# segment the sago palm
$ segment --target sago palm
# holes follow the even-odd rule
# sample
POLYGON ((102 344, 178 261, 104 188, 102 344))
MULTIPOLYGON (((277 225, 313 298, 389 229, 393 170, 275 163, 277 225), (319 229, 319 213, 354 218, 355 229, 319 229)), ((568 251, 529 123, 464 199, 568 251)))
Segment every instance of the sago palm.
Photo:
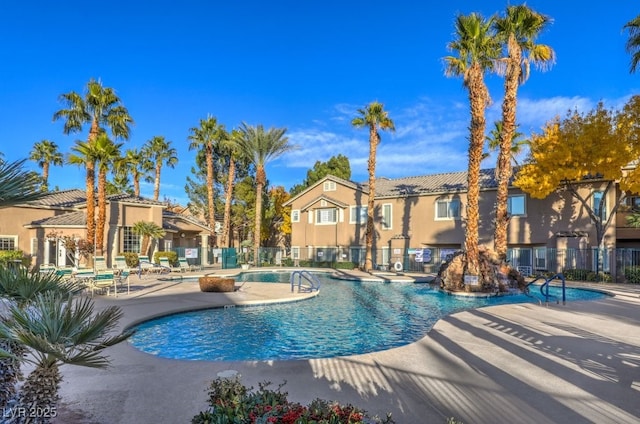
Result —
POLYGON ((358 116, 351 121, 352 125, 357 128, 367 128, 369 131, 369 145, 368 174, 369 180, 368 187, 367 220, 365 238, 366 247, 365 262, 365 270, 369 272, 373 267, 374 216, 375 186, 375 171, 376 165, 377 147, 381 139, 378 129, 385 130, 395 131, 395 127, 394 123, 389 117, 382 103, 375 101, 363 108, 358 110, 358 116))
POLYGON ((465 236, 465 248, 467 260, 467 273, 474 275, 479 275, 478 257, 479 233, 479 198, 480 188, 479 183, 480 167, 483 155, 486 124, 485 111, 490 102, 489 92, 484 79, 485 72, 493 70, 500 53, 500 44, 492 31, 493 17, 486 19, 476 12, 468 15, 459 15, 455 22, 455 39, 448 44, 448 49, 457 55, 444 57, 445 65, 445 75, 462 77, 464 87, 468 90, 471 114, 470 135, 468 154, 467 197, 465 236))
MULTIPOLYGON (((15 305, 9 307, 9 319, 0 324, 0 337, 11 342, 24 346, 30 353, 23 358, 35 367, 27 377, 18 394, 16 407, 34 410, 55 410, 59 398, 58 393, 62 377, 59 367, 64 364, 103 368, 109 364, 108 358, 101 351, 126 339, 133 333, 129 331, 113 335, 123 312, 117 307, 108 307, 95 314, 93 300, 87 297, 77 297, 56 293, 46 293, 37 296, 28 309, 22 309, 15 305)), ((48 422, 44 417, 40 422, 48 422)))
POLYGON ((7 162, 0 159, 0 207, 8 207, 13 205, 38 199, 47 193, 40 191, 40 178, 36 173, 29 171, 25 171, 23 167, 26 161, 25 159, 13 162, 7 162))
MULTIPOLYGON (((178 162, 177 152, 175 148, 171 147, 171 141, 165 140, 165 137, 161 136, 155 136, 143 145, 141 152, 144 158, 152 163, 155 170, 153 181, 154 181, 154 195, 153 199, 157 201, 159 198, 161 175, 163 164, 173 169, 178 162)), ((150 180, 151 178, 146 179, 150 180)))
POLYGON ((506 57, 499 61, 496 70, 505 76, 504 89, 505 93, 502 106, 502 127, 500 135, 500 146, 496 169, 498 187, 496 197, 496 209, 494 239, 494 248, 501 259, 506 259, 507 245, 507 230, 509 219, 507 208, 509 183, 512 176, 512 142, 516 129, 517 90, 529 77, 531 64, 544 71, 550 67, 555 61, 555 53, 550 46, 543 44, 536 44, 535 40, 540 34, 551 22, 550 18, 535 11, 524 5, 508 6, 505 16, 494 21, 496 35, 505 45, 506 57))
POLYGON ((298 148, 298 146, 290 143, 288 137, 285 136, 286 128, 271 128, 266 131, 262 125, 250 126, 243 122, 239 129, 239 136, 234 139, 240 153, 248 162, 254 165, 256 172, 256 202, 254 236, 254 259, 258 264, 261 239, 262 204, 265 185, 267 180, 265 166, 270 160, 275 159, 286 153, 298 148))
MULTIPOLYGON (((60 101, 66 107, 54 113, 53 120, 64 120, 63 134, 68 134, 80 132, 85 124, 89 124, 90 126, 87 142, 92 145, 104 129, 109 129, 115 139, 129 140, 130 128, 134 121, 112 88, 104 87, 100 81, 90 79, 86 86, 84 96, 73 91, 60 95, 60 101)), ((95 164, 91 158, 86 164, 87 220, 87 240, 89 244, 93 244, 95 240, 95 164)))
POLYGON ((215 239, 215 213, 214 190, 215 179, 214 158, 215 149, 229 137, 223 125, 218 123, 214 116, 209 116, 205 119, 200 119, 200 127, 194 127, 190 129, 191 134, 187 137, 190 141, 189 150, 200 150, 204 152, 206 164, 207 214, 207 222, 211 231, 210 235, 214 245, 218 245, 215 239))
POLYGON ((42 170, 42 191, 48 191, 48 182, 50 165, 59 166, 63 165, 63 155, 59 152, 57 143, 45 139, 39 142, 35 143, 29 157, 30 160, 35 161, 42 170))

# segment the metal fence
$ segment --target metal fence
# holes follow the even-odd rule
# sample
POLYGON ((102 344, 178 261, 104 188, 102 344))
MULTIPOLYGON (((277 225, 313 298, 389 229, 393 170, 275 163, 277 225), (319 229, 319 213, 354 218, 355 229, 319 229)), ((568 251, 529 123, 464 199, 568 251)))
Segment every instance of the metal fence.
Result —
MULTIPOLYGON (((640 283, 640 248, 598 249, 560 249, 540 247, 508 249, 507 262, 526 276, 561 273, 570 280, 605 282, 609 281, 633 283, 640 283)), ((240 249, 222 253, 223 260, 217 257, 217 263, 223 262, 223 268, 235 268, 245 261, 255 267, 276 266, 289 266, 335 268, 363 268, 365 260, 365 249, 357 247, 353 248, 326 248, 306 247, 287 251, 281 248, 260 248, 258 261, 254 260, 253 250, 249 248, 244 251, 240 249)), ((373 251, 374 269, 408 272, 437 273, 443 262, 448 261, 457 250, 449 248, 423 248, 392 252, 388 249, 377 249, 373 251)))

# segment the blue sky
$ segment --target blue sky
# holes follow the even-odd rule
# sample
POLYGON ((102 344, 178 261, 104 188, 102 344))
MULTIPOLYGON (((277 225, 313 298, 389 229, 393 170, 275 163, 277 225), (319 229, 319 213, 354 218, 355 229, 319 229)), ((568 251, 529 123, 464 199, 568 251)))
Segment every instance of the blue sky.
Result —
MULTIPOLYGON (((155 135, 165 136, 178 151, 179 163, 175 169, 163 168, 161 195, 185 204, 184 185, 196 153, 188 150, 188 131, 210 113, 229 129, 245 123, 287 128, 290 141, 301 148, 267 165, 269 184, 289 187, 302 181, 313 164, 340 153, 350 158, 353 181, 363 181, 367 179, 368 131, 352 129, 350 122, 358 109, 375 99, 383 103, 397 126, 394 134, 383 133, 377 159, 377 175, 390 178, 465 170, 467 163, 469 113, 467 94, 459 78, 445 78, 442 58, 448 54, 446 44, 453 39, 455 15, 479 12, 486 16, 503 11, 509 2, 488 0, 477 2, 454 0, 443 2, 393 1, 212 1, 115 1, 106 2, 25 0, 20 2, 0 1, 0 150, 8 161, 27 157, 34 143, 46 138, 56 142, 65 154, 77 139, 86 140, 86 132, 64 137, 61 122, 52 122, 52 114, 61 108, 58 95, 74 90, 81 93, 90 78, 100 79, 104 85, 115 89, 136 122, 125 148, 139 147, 155 135)), ((589 110, 602 100, 608 107, 619 107, 640 88, 640 74, 629 74, 629 57, 624 48, 628 33, 621 31, 624 24, 640 13, 633 1, 527 1, 529 6, 554 20, 538 41, 553 46, 558 60, 553 68, 545 73, 533 69, 529 81, 519 89, 518 119, 522 133, 529 134, 557 115, 564 116, 569 109, 589 110)), ((50 187, 83 188, 83 171, 67 165, 51 169, 50 187)), ((490 75, 487 80, 494 103, 486 112, 489 125, 500 118, 503 79, 490 75)), ((142 186, 143 195, 152 196, 152 185, 142 186)), ((494 158, 488 158, 483 167, 494 167, 494 158)))

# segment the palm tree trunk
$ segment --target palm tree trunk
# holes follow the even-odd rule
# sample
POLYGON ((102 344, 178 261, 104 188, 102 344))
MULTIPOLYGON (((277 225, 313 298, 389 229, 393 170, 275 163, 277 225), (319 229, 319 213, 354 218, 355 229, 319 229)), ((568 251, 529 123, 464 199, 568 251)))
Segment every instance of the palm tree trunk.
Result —
POLYGON ((161 170, 161 164, 159 161, 156 165, 155 173, 154 190, 154 200, 157 201, 159 197, 160 182, 161 170))
POLYGON ((86 220, 87 218, 87 244, 93 247, 95 243, 95 167, 95 162, 91 161, 87 161, 86 166, 86 185, 87 207, 86 220))
POLYGON ((225 204, 223 224, 223 228, 221 236, 221 246, 230 247, 231 245, 230 228, 231 208, 231 204, 233 192, 233 184, 235 177, 235 162, 232 156, 229 163, 229 173, 226 190, 225 199, 225 204))
POLYGON ((377 128, 373 124, 370 127, 370 149, 368 161, 369 183, 369 188, 367 207, 367 221, 365 239, 366 246, 365 261, 365 271, 369 271, 373 269, 373 252, 374 230, 374 211, 375 189, 375 178, 376 156, 378 140, 377 128))
POLYGON ((261 230, 262 208, 262 196, 266 179, 264 167, 259 167, 256 171, 256 200, 255 223, 254 246, 254 264, 259 265, 259 252, 261 240, 261 230))
MULTIPOLYGON (((21 389, 18 401, 18 406, 26 409, 26 411, 55 411, 57 407, 59 386, 62 379, 58 365, 55 363, 44 365, 40 364, 30 373, 21 389)), ((49 423, 49 417, 39 417, 35 418, 27 417, 24 422, 33 423, 49 423)))
POLYGON ((214 246, 217 245, 216 235, 215 230, 215 214, 214 191, 214 170, 212 146, 208 145, 206 149, 207 177, 207 189, 208 211, 208 224, 210 228, 210 236, 214 246))
POLYGON ((106 174, 106 170, 100 168, 98 175, 98 215, 96 231, 96 255, 101 256, 103 255, 104 245, 104 231, 106 223, 106 185, 107 181, 106 174))
POLYGON ((480 168, 484 144, 486 123, 485 110, 489 100, 488 91, 484 82, 482 70, 478 64, 474 64, 469 72, 469 80, 468 84, 471 113, 470 143, 468 156, 468 171, 467 216, 465 240, 465 248, 467 260, 467 273, 471 275, 479 275, 479 194, 480 190, 479 183, 480 168))
POLYGON ((509 220, 508 211, 508 194, 509 182, 512 176, 511 155, 512 141, 516 125, 517 90, 519 85, 521 54, 521 50, 512 33, 508 42, 509 56, 505 78, 505 95, 502 110, 502 131, 500 135, 500 148, 496 172, 497 183, 495 228, 494 233, 494 248, 500 259, 505 260, 507 251, 507 233, 509 220))
POLYGON ((139 177, 135 177, 133 178, 134 190, 134 194, 136 197, 140 197, 140 186, 139 177))
POLYGON ((48 191, 48 187, 49 167, 49 162, 45 161, 44 163, 43 161, 42 172, 42 178, 43 180, 42 187, 44 191, 48 191))
MULTIPOLYGON (((0 358, 0 409, 6 408, 9 400, 13 398, 16 393, 16 385, 18 381, 22 379, 21 364, 21 360, 13 357, 0 358)), ((10 340, 0 339, 0 347, 18 358, 22 358, 25 354, 25 350, 23 346, 10 340)))

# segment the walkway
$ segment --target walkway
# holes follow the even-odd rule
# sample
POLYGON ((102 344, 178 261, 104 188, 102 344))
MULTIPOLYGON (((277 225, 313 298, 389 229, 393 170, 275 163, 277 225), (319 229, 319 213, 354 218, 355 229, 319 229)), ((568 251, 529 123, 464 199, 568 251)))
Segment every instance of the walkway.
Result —
MULTIPOLYGON (((505 422, 528 423, 638 423, 640 417, 640 286, 599 285, 618 294, 604 300, 544 306, 533 304, 504 305, 459 313, 440 320, 426 337, 410 345, 377 353, 337 358, 293 361, 249 362, 214 362, 168 360, 145 354, 124 343, 107 350, 113 364, 108 371, 64 366, 59 423, 188 423, 194 415, 206 408, 206 388, 219 373, 231 370, 239 371, 245 385, 257 387, 259 382, 270 381, 276 385, 286 380, 284 389, 292 400, 306 404, 316 398, 351 403, 381 416, 391 411, 397 424, 442 423, 452 416, 468 424, 505 422)), ((265 302, 291 296, 289 285, 246 283, 241 292, 226 294, 200 293, 196 284, 176 284, 134 279, 132 295, 95 298, 99 306, 118 304, 124 311, 123 325, 166 311, 240 302, 265 302)))

